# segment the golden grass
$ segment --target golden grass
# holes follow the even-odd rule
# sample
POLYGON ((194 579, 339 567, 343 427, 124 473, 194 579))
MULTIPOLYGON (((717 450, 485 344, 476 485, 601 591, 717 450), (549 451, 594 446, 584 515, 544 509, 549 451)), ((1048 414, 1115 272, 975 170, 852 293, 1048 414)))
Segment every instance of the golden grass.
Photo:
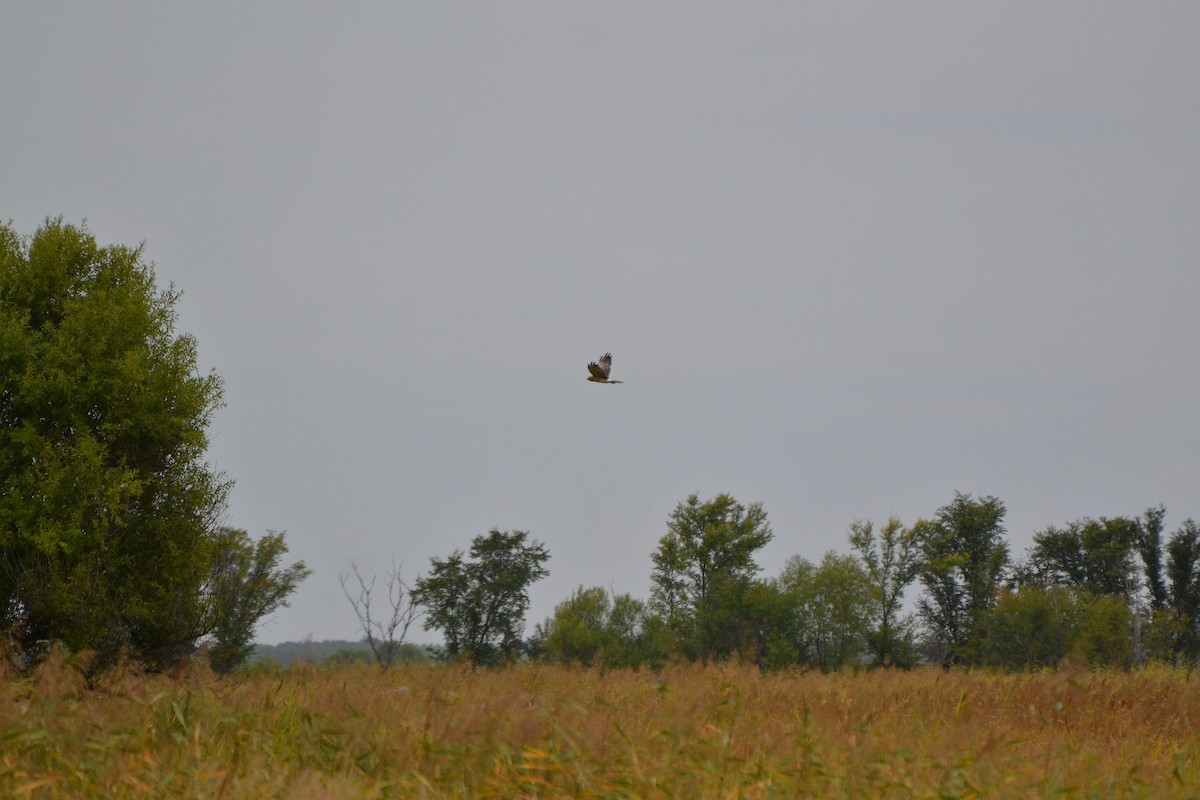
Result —
POLYGON ((740 666, 680 666, 658 674, 521 666, 502 671, 473 671, 459 667, 397 669, 386 673, 363 667, 294 670, 282 676, 222 681, 200 671, 181 680, 122 672, 87 691, 71 667, 53 660, 31 678, 0 677, 0 797, 334 798, 447 797, 862 798, 1200 797, 1200 693, 1187 674, 1159 667, 1139 671, 1002 675, 927 669, 910 672, 766 674, 740 666))

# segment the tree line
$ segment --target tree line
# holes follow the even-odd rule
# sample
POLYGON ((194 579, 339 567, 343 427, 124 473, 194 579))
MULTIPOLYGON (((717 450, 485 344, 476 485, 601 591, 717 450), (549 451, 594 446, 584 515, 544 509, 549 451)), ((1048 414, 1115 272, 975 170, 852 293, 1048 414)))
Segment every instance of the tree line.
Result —
POLYGON ((726 493, 704 501, 694 494, 676 506, 654 553, 648 600, 582 585, 523 640, 529 585, 547 575, 548 550, 524 531, 494 531, 474 539, 469 551, 432 559, 430 572, 416 580, 400 609, 446 637, 441 657, 492 666, 525 657, 608 668, 736 658, 765 668, 910 667, 924 663, 1009 669, 1057 666, 1065 662, 1128 668, 1153 660, 1192 666, 1200 656, 1200 529, 1191 518, 1165 537, 1165 507, 1148 508, 1141 516, 1078 520, 1036 532, 1028 552, 1014 558, 1004 537, 1005 504, 996 497, 956 493, 950 503, 908 527, 894 516, 881 525, 857 520, 849 526, 849 553, 827 552, 818 563, 793 555, 776 577, 763 577, 755 556, 774 536, 761 503, 742 504, 726 493), (904 596, 912 588, 917 596, 909 611, 904 596))

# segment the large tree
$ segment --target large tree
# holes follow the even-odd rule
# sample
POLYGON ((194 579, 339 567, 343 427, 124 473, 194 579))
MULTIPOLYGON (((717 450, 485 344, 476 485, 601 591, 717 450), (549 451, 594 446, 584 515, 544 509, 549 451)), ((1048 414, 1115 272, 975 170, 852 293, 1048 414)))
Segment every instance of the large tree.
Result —
POLYGON ((918 602, 918 612, 925 623, 937 656, 945 667, 955 663, 971 663, 980 660, 987 614, 992 609, 999 594, 1000 581, 1008 561, 1008 547, 1003 538, 1005 505, 995 497, 972 498, 969 494, 956 492, 953 502, 939 509, 933 520, 922 520, 914 525, 914 534, 921 547, 920 577, 927 593, 918 602))
POLYGON ((445 637, 446 653, 451 658, 466 658, 478 665, 496 665, 519 654, 529 602, 528 587, 550 573, 543 565, 550 555, 544 544, 528 539, 528 533, 520 531, 504 532, 494 529, 487 535, 474 537, 468 557, 458 550, 445 559, 432 558, 429 574, 416 579, 411 599, 425 610, 424 629, 440 629, 445 637))
POLYGON ((571 597, 556 606, 553 616, 538 628, 544 653, 560 663, 578 663, 584 666, 599 665, 606 667, 638 667, 644 662, 661 663, 668 654, 668 637, 662 620, 648 613, 645 603, 627 594, 615 594, 602 587, 580 588, 571 597))
POLYGON ((216 555, 212 563, 207 595, 214 624, 209 660, 215 672, 225 674, 244 663, 254 652, 253 637, 257 624, 263 617, 288 604, 288 599, 299 583, 312 573, 301 560, 285 568, 279 563, 288 550, 283 532, 270 532, 255 542, 244 529, 220 528, 215 535, 216 555))
POLYGON ((1070 587, 1034 583, 1001 592, 988 623, 988 634, 984 657, 987 663, 1010 670, 1017 670, 1028 667, 1056 666, 1068 653, 1077 636, 1080 619, 1080 592, 1070 587))
POLYGON ((1139 585, 1136 559, 1143 530, 1137 520, 1122 517, 1102 518, 1098 520, 1088 519, 1069 523, 1061 528, 1051 526, 1033 535, 1034 544, 1030 552, 1030 567, 1041 584, 1073 587, 1097 595, 1115 595, 1131 602, 1139 585))
POLYGON ((1169 580, 1169 601, 1176 628, 1176 632, 1173 650, 1175 657, 1191 665, 1200 660, 1200 527, 1189 517, 1172 536, 1167 546, 1167 573, 1169 580))
POLYGON ((1153 612, 1163 611, 1168 606, 1169 596, 1164 571, 1162 547, 1162 537, 1166 508, 1161 505, 1149 508, 1138 521, 1137 546, 1143 565, 1146 587, 1150 597, 1150 607, 1153 612))
POLYGON ((787 605, 791 607, 795 616, 791 634, 798 661, 825 671, 834 670, 858 662, 866 644, 871 614, 871 584, 868 574, 856 557, 829 551, 817 566, 797 555, 790 558, 776 583, 787 605))
POLYGON ((703 502, 694 494, 672 512, 668 522, 668 533, 661 538, 653 559, 651 606, 668 621, 687 654, 693 657, 725 656, 740 648, 745 620, 741 608, 750 593, 752 579, 759 569, 753 555, 771 540, 772 535, 761 502, 743 506, 727 493, 703 502))
POLYGON ((869 595, 873 628, 868 635, 868 645, 874 664, 884 666, 910 666, 914 661, 911 624, 900 617, 904 590, 916 578, 919 559, 919 551, 911 530, 906 530, 898 518, 892 517, 876 532, 872 522, 855 521, 851 526, 850 541, 867 572, 870 589, 869 595))
POLYGON ((99 247, 89 230, 49 218, 30 238, 20 237, 11 225, 0 224, 0 622, 30 651, 52 640, 110 657, 123 649, 158 667, 191 650, 198 638, 215 627, 205 590, 218 544, 214 536, 230 483, 205 462, 206 429, 223 396, 219 377, 197 370, 195 339, 175 333, 177 291, 156 288, 154 270, 139 247, 99 247))

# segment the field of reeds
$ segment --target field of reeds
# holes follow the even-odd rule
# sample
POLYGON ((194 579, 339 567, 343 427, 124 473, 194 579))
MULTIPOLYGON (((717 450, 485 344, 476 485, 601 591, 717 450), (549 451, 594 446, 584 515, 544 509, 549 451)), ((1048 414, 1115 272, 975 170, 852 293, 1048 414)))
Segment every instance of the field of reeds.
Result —
POLYGON ((1200 677, 1162 667, 1126 672, 1049 672, 1010 675, 943 671, 763 674, 743 666, 680 666, 660 672, 596 671, 525 665, 490 672, 458 667, 295 669, 281 674, 219 680, 201 669, 173 678, 116 669, 89 689, 73 666, 56 657, 28 677, 0 677, 0 797, 342 798, 477 797, 742 797, 899 798, 1200 797, 1200 677))

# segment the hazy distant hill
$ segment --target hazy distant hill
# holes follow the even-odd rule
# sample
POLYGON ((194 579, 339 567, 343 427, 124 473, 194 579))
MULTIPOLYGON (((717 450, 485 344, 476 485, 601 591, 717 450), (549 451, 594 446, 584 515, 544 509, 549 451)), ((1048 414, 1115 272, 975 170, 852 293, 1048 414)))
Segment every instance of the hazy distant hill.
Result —
MULTIPOLYGON (((254 652, 249 659, 250 663, 271 659, 283 666, 288 666, 295 662, 321 664, 336 655, 340 660, 351 660, 358 658, 368 661, 373 658, 367 641, 327 640, 316 641, 284 642, 276 645, 256 644, 254 652)), ((400 646, 400 662, 427 661, 431 658, 430 647, 406 643, 400 646)))

